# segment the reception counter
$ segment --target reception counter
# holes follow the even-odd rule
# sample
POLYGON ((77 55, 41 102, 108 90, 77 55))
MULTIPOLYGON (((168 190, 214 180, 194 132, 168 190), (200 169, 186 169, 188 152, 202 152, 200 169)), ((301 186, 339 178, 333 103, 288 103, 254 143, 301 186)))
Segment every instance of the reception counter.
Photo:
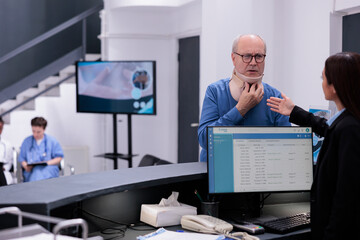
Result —
MULTIPOLYGON (((65 218, 82 217, 81 211, 73 212, 77 209, 88 206, 91 210, 101 210, 103 213, 109 212, 115 214, 117 218, 122 215, 127 215, 120 220, 132 222, 138 220, 140 211, 141 203, 155 203, 161 200, 162 197, 168 197, 173 190, 180 191, 180 198, 185 200, 186 196, 194 199, 190 202, 194 203, 196 200, 193 194, 194 188, 183 189, 188 186, 195 187, 198 183, 204 187, 206 183, 207 170, 206 163, 183 163, 136 168, 122 169, 103 172, 92 173, 68 176, 34 182, 24 183, 2 187, 0 189, 0 207, 13 206, 17 206, 23 211, 65 218), (131 214, 117 214, 111 205, 117 203, 116 208, 125 211, 132 210, 131 214), (139 203, 135 206, 134 202, 139 203)), ((0 216, 0 227, 8 226, 9 222, 4 216, 0 216)))
MULTIPOLYGON (((86 220, 89 226, 89 232, 100 236, 103 229, 107 229, 112 226, 136 226, 140 221, 140 214, 141 204, 150 204, 159 203, 161 199, 169 197, 173 191, 179 192, 179 202, 185 203, 200 208, 200 201, 194 193, 195 188, 205 199, 207 191, 207 168, 206 163, 192 163, 175 164, 136 168, 114 170, 110 171, 69 176, 35 182, 0 187, 0 207, 17 206, 23 211, 65 219, 82 218, 86 220)), ((247 195, 228 194, 224 196, 219 196, 221 213, 247 210, 258 205, 255 194, 254 200, 247 195)), ((279 235, 266 233, 260 236, 260 239, 309 239, 311 230, 306 229, 289 234, 279 235)), ((265 206, 261 213, 279 215, 284 208, 284 216, 300 204, 281 205, 265 206)), ((8 215, 0 215, 0 229, 10 228, 17 225, 17 217, 8 215)), ((128 228, 124 239, 132 239, 136 236, 153 231, 149 230, 141 231, 128 228)), ((300 211, 308 211, 308 203, 300 205, 300 211)), ((50 231, 53 225, 47 223, 40 224, 50 231)), ((24 224, 35 223, 28 219, 24 224)))

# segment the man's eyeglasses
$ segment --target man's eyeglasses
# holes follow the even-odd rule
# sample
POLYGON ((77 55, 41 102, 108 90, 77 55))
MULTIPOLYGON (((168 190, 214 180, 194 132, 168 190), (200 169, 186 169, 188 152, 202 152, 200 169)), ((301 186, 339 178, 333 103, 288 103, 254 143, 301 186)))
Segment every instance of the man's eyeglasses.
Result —
POLYGON ((241 57, 242 57, 243 62, 246 63, 250 63, 254 57, 256 63, 262 63, 264 60, 266 56, 265 54, 254 54, 256 55, 247 54, 243 55, 235 52, 232 52, 235 54, 241 57))

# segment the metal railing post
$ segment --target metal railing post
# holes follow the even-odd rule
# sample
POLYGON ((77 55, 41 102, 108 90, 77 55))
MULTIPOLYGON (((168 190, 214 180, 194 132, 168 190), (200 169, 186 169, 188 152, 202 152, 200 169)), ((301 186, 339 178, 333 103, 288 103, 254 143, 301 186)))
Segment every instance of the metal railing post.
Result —
POLYGON ((86 26, 86 19, 85 17, 82 21, 82 47, 83 47, 82 51, 84 61, 85 59, 87 45, 86 41, 87 41, 86 33, 87 35, 86 26))

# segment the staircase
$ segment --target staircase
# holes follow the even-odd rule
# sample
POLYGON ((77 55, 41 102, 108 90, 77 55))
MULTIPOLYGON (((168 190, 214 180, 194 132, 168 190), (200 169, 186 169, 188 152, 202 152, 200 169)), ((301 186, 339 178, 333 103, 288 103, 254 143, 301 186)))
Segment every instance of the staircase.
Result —
MULTIPOLYGON (((103 2, 98 0, 83 2, 81 6, 64 17, 50 18, 56 14, 51 14, 51 11, 56 12, 56 8, 46 8, 46 6, 40 5, 42 10, 38 13, 43 15, 45 10, 49 10, 48 14, 49 21, 59 25, 42 25, 42 31, 37 31, 40 35, 25 37, 26 41, 16 47, 14 45, 8 46, 10 51, 1 51, 6 53, 0 56, 0 71, 2 78, 0 92, 0 115, 6 124, 10 124, 10 112, 17 110, 35 110, 35 99, 39 96, 60 96, 59 85, 65 82, 75 82, 75 65, 70 65, 81 59, 86 59, 87 43, 94 43, 87 39, 87 29, 91 29, 91 25, 87 26, 87 22, 94 14, 99 13, 103 7, 103 2)), ((67 9, 73 3, 69 2, 59 1, 57 6, 63 9, 67 9)), ((37 23, 33 15, 27 24, 37 23)), ((7 1, 5 5, 12 6, 13 2, 7 1)), ((6 17, 10 19, 12 15, 3 13, 6 17)), ((16 35, 7 38, 16 37, 16 35)), ((99 58, 98 54, 95 58, 99 58)))
MULTIPOLYGON (((59 88, 60 84, 67 83, 71 83, 75 84, 75 79, 76 69, 75 65, 70 65, 65 68, 61 70, 57 76, 51 76, 39 82, 38 85, 19 93, 14 99, 10 99, 0 104, 0 115, 2 115, 5 124, 10 124, 10 115, 12 111, 29 111, 36 110, 35 99, 40 96, 56 97, 60 97, 60 92, 59 88)), ((100 54, 85 54, 85 60, 90 61, 95 61, 100 59, 100 54)))
MULTIPOLYGON (((55 96, 59 94, 58 86, 63 82, 68 81, 74 81, 75 71, 73 66, 67 66, 81 59, 86 59, 87 43, 92 43, 86 36, 93 36, 91 39, 97 39, 93 35, 87 34, 87 29, 91 29, 91 25, 87 26, 87 22, 94 14, 98 14, 103 8, 103 2, 98 0, 94 0, 83 2, 80 8, 75 11, 71 11, 70 15, 63 14, 67 17, 60 17, 56 14, 57 8, 48 8, 40 3, 41 10, 39 14, 47 14, 52 25, 41 25, 41 32, 38 28, 38 36, 30 35, 17 45, 8 45, 9 49, 4 48, 0 57, 0 71, 2 78, 0 86, 0 116, 9 124, 9 112, 20 109, 25 110, 29 110, 34 109, 34 99, 41 95, 55 96), (58 18, 51 18, 56 15, 58 18)), ((73 3, 59 0, 57 7, 64 9, 69 9, 73 3)), ((7 14, 2 7, 0 10, 4 15, 5 19, 12 19, 13 14, 7 14)), ((37 16, 32 16, 27 24, 31 27, 31 24, 37 23, 37 16)), ((13 6, 13 1, 7 0, 5 5, 13 6)), ((25 13, 30 15, 34 12, 25 9, 25 13)), ((16 39, 17 35, 14 34, 6 37, 16 39)), ((6 28, 3 29, 0 32, 6 33, 6 28)))

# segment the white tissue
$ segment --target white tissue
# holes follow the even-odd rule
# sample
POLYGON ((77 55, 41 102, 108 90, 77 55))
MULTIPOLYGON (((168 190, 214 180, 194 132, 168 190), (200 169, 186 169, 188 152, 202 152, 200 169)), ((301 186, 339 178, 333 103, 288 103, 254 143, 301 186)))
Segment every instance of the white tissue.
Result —
POLYGON ((171 207, 180 206, 182 205, 178 202, 177 198, 178 200, 179 193, 177 192, 172 192, 172 194, 167 198, 169 199, 162 198, 162 199, 159 204, 159 206, 164 207, 173 206, 171 207))
POLYGON ((195 207, 178 202, 178 198, 179 194, 178 192, 172 192, 168 199, 162 199, 159 204, 142 204, 141 209, 140 220, 146 223, 155 227, 171 226, 176 225, 180 225, 182 215, 196 215, 197 211, 196 207, 195 207))

